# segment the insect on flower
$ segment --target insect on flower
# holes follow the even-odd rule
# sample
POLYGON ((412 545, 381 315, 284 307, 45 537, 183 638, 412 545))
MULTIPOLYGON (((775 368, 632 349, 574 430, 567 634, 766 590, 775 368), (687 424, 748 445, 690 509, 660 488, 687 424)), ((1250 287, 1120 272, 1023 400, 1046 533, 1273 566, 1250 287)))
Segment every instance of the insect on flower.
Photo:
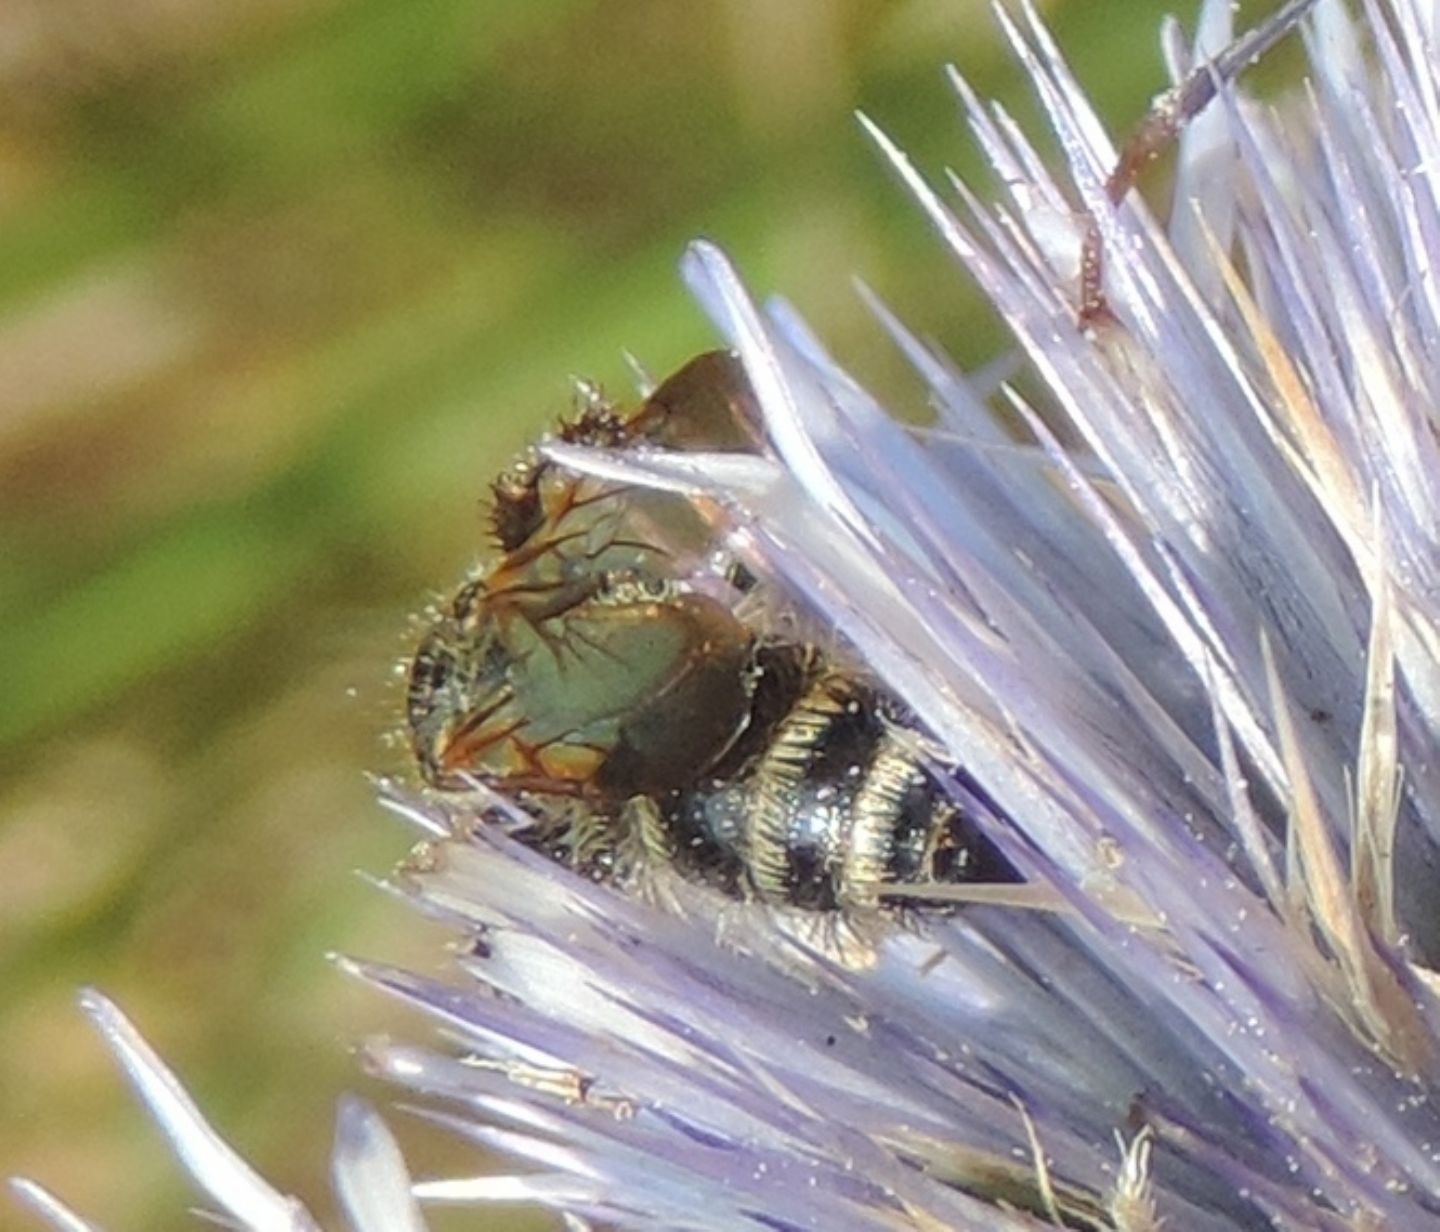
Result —
MULTIPOLYGON (((633 882, 660 865, 732 897, 810 911, 874 910, 884 903, 887 885, 919 886, 968 880, 1014 880, 1014 872, 976 824, 979 805, 961 806, 922 761, 914 722, 898 700, 815 644, 769 632, 736 611, 753 579, 733 565, 723 579, 696 577, 689 565, 705 552, 707 529, 699 515, 678 499, 567 471, 532 447, 494 482, 490 526, 501 553, 491 566, 461 588, 414 654, 409 676, 408 721, 418 766, 432 788, 460 792, 476 781, 521 801, 536 821, 521 838, 563 863, 598 878, 633 882)), ((559 437, 566 442, 615 448, 755 449, 759 413, 737 358, 713 351, 691 361, 627 416, 592 391, 559 437)))

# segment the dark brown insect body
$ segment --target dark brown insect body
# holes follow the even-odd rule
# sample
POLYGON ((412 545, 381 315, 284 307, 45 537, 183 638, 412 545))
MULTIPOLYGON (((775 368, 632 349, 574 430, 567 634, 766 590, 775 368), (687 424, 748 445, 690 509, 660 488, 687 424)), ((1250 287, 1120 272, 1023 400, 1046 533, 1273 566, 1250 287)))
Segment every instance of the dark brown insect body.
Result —
MULTIPOLYGON (((686 565, 706 543, 706 526, 685 502, 567 472, 532 450, 495 483, 492 526, 502 554, 488 570, 462 588, 419 646, 410 669, 408 720, 418 764, 433 788, 461 791, 475 780, 519 798, 536 818, 523 840, 594 876, 625 879, 658 862, 729 895, 814 911, 878 907, 888 885, 1014 879, 1010 867, 920 762, 913 722, 896 700, 812 646, 769 636, 740 619, 723 587, 693 581, 686 565)), ((562 439, 612 448, 750 449, 755 446, 757 416, 739 363, 726 353, 710 353, 693 360, 627 417, 593 395, 562 439)))

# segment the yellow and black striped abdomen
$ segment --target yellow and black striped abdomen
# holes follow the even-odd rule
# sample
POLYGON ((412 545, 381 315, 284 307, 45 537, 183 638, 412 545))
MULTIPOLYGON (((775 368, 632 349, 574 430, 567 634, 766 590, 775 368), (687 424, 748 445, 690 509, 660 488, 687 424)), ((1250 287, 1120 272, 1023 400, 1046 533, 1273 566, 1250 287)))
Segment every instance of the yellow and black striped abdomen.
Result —
POLYGON ((893 699, 857 677, 829 666, 813 648, 776 645, 762 649, 753 720, 728 762, 693 787, 669 794, 660 810, 670 859, 683 874, 737 896, 810 911, 864 910, 881 906, 887 886, 975 880, 1014 880, 1013 869, 921 763, 903 711, 893 699))

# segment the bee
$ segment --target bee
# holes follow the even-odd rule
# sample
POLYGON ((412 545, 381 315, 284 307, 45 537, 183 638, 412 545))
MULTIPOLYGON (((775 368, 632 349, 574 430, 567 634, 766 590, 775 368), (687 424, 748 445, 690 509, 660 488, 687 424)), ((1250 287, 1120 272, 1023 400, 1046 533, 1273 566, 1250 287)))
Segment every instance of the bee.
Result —
MULTIPOLYGON (((410 663, 407 703, 409 731, 419 771, 434 790, 461 791, 478 781, 521 802, 536 820, 520 838, 558 861, 600 880, 633 881, 660 864, 733 898, 810 912, 872 912, 885 905, 887 887, 1016 879, 1014 870, 983 833, 975 807, 960 805, 921 758, 915 720, 897 698, 814 644, 768 632, 737 614, 736 597, 751 581, 738 570, 727 579, 728 595, 695 581, 686 564, 705 543, 708 529, 685 502, 564 470, 532 447, 493 483, 490 522, 499 557, 459 591, 424 636, 410 663)), ((713 351, 691 361, 627 415, 593 392, 559 438, 609 448, 757 449, 759 413, 737 358, 713 351)))

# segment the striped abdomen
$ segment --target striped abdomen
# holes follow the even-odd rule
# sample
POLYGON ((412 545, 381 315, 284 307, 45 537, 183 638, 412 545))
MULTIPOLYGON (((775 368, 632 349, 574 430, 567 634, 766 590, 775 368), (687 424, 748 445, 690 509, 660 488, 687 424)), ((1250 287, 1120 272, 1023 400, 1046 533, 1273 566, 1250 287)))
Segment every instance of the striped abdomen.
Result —
POLYGON ((1014 870, 920 763, 900 706, 868 683, 827 665, 815 650, 788 644, 764 647, 750 725, 730 756, 694 786, 657 799, 659 841, 679 872, 733 895, 813 911, 876 907, 882 902, 886 885, 972 880, 1014 880, 1014 870))

